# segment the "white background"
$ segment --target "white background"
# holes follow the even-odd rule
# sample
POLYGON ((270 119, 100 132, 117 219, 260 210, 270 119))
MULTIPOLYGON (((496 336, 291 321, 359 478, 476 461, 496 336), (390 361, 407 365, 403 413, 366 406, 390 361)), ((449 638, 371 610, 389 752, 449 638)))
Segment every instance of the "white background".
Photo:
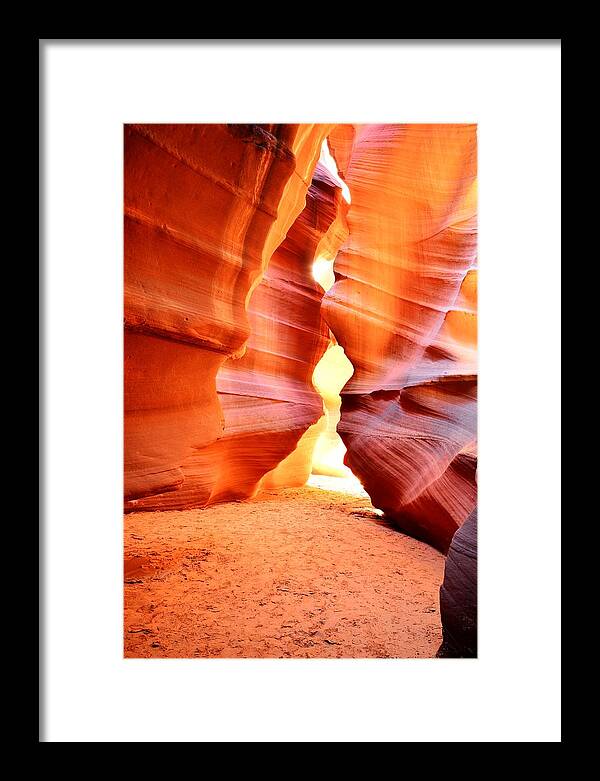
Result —
POLYGON ((132 742, 262 741, 535 742, 559 740, 560 266, 560 45, 261 45, 191 43, 164 45, 71 44, 46 42, 42 50, 45 97, 44 187, 45 217, 45 445, 46 485, 44 596, 45 600, 45 741, 132 742), (122 660, 122 123, 127 122, 208 122, 479 122, 480 222, 480 453, 479 482, 480 659, 474 660, 122 660))

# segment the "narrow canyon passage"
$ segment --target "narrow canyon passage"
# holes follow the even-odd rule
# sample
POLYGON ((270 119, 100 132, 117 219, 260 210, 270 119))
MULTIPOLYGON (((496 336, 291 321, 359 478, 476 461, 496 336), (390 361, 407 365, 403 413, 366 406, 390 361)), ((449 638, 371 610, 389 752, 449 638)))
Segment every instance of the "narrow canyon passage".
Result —
POLYGON ((125 521, 125 657, 294 657, 298 658, 433 657, 442 640, 438 590, 443 577, 444 557, 431 547, 398 532, 373 512, 367 497, 306 487, 267 491, 243 504, 232 502, 186 511, 127 514, 125 521))
POLYGON ((445 656, 476 656, 477 353, 476 348, 476 128, 472 125, 215 125, 128 125, 125 129, 125 245, 124 650, 127 657, 435 657, 443 644, 445 656), (452 549, 451 542, 468 518, 470 526, 452 549))

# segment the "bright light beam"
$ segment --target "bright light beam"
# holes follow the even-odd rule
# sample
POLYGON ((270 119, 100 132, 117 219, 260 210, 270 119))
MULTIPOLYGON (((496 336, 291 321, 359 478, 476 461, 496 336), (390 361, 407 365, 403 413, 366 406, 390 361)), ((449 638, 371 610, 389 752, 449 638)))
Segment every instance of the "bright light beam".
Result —
POLYGON ((347 203, 351 203, 351 195, 348 187, 344 180, 340 177, 335 160, 331 154, 327 138, 323 142, 321 149, 320 162, 328 171, 342 190, 342 196, 347 203))

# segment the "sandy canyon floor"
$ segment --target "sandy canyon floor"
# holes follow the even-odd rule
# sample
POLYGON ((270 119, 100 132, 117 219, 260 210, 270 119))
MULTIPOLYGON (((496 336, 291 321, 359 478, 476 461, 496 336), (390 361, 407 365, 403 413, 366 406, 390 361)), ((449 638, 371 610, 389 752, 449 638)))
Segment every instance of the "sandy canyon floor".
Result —
POLYGON ((298 658, 433 657, 442 639, 437 592, 443 577, 444 557, 432 548, 390 528, 363 497, 307 487, 266 492, 253 501, 218 505, 204 509, 174 512, 133 513, 125 516, 125 585, 124 652, 126 657, 293 657, 298 658))

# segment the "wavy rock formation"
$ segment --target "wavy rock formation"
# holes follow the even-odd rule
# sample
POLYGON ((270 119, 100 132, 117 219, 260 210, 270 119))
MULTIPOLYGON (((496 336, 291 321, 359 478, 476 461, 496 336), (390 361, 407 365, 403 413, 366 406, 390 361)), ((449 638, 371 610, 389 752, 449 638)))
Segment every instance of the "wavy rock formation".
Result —
POLYGON ((330 138, 330 147, 353 198, 348 214, 349 238, 335 261, 336 282, 323 299, 323 315, 354 367, 354 373, 342 392, 341 419, 338 430, 348 450, 344 461, 360 479, 374 503, 403 530, 446 551, 454 533, 474 508, 476 497, 475 471, 476 465, 476 127, 472 125, 361 125, 336 127, 330 138))
POLYGON ((219 397, 225 413, 225 429, 223 444, 228 450, 227 466, 211 498, 215 501, 252 496, 262 487, 302 486, 311 472, 312 452, 319 433, 323 427, 323 400, 314 388, 312 378, 315 367, 329 344, 329 331, 321 316, 322 290, 311 274, 313 263, 317 257, 334 257, 347 235, 345 215, 347 207, 341 196, 341 190, 319 162, 308 191, 305 208, 274 255, 250 301, 248 310, 251 334, 245 355, 224 365, 217 378, 219 397), (268 436, 263 443, 261 436, 263 431, 268 436))
POLYGON ((252 496, 263 487, 302 484, 309 475, 312 452, 319 435, 336 437, 321 417, 323 406, 311 383, 313 371, 329 340, 321 314, 355 370, 343 390, 339 432, 347 449, 345 460, 378 506, 402 529, 446 551, 454 533, 476 504, 476 131, 473 125, 448 125, 138 125, 125 129, 125 508, 172 509, 252 496), (353 198, 349 210, 333 177, 317 161, 325 136, 353 198), (345 240, 335 263, 335 284, 324 298, 310 271, 315 259, 332 260, 345 240))
MULTIPOLYGON (((323 412, 322 400, 313 388, 311 378, 315 366, 328 344, 328 331, 321 318, 320 307, 322 290, 312 278, 312 264, 315 258, 333 256, 347 235, 341 191, 324 168, 317 164, 302 213, 287 232, 285 240, 272 255, 261 282, 253 291, 246 285, 237 289, 245 293, 243 312, 250 337, 244 354, 234 351, 231 360, 216 359, 214 376, 203 369, 195 352, 190 379, 202 387, 204 379, 209 392, 202 411, 204 425, 212 424, 212 440, 195 445, 189 436, 190 417, 188 409, 177 410, 187 431, 184 454, 177 462, 177 484, 175 490, 154 490, 134 497, 127 509, 171 509, 251 497, 262 487, 304 484, 310 472, 312 451, 323 412)), ((158 408, 154 433, 173 436, 172 425, 166 410, 158 408)), ((315 155, 327 129, 307 131, 303 126, 303 137, 315 155)), ((284 188, 281 203, 273 212, 289 213, 289 193, 284 188)), ((214 301, 214 292, 202 290, 209 307, 214 301)))
MULTIPOLYGON (((287 408, 287 424, 298 432, 316 417, 317 405, 313 393, 301 384, 308 370, 298 365, 293 345, 275 358, 290 371, 289 381, 267 400, 255 395, 255 384, 248 374, 249 361, 265 374, 276 370, 271 358, 260 357, 260 348, 240 364, 235 381, 229 373, 220 380, 221 401, 216 388, 217 373, 227 358, 242 355, 251 330, 247 304, 270 260, 301 211, 329 125, 129 125, 125 129, 125 509, 202 506, 212 499, 229 497, 228 479, 240 478, 240 453, 234 437, 246 435, 250 416, 261 466, 243 489, 246 493, 259 471, 274 468, 282 458, 281 444, 274 442, 268 418, 277 418, 272 409, 293 397, 295 404, 287 408), (223 437, 225 419, 229 435, 223 437)), ((297 279, 279 279, 281 261, 274 263, 269 291, 259 294, 275 300, 283 295, 286 284, 297 292, 302 283, 297 279)), ((318 316, 318 290, 306 289, 301 300, 318 316)), ((317 354, 325 338, 309 326, 309 354, 317 354)), ((259 344, 269 330, 267 322, 257 337, 259 344)))
POLYGON ((475 510, 456 533, 450 546, 446 560, 444 579, 440 591, 440 612, 442 621, 443 641, 437 653, 437 657, 468 658, 477 657, 477 511, 475 510))

